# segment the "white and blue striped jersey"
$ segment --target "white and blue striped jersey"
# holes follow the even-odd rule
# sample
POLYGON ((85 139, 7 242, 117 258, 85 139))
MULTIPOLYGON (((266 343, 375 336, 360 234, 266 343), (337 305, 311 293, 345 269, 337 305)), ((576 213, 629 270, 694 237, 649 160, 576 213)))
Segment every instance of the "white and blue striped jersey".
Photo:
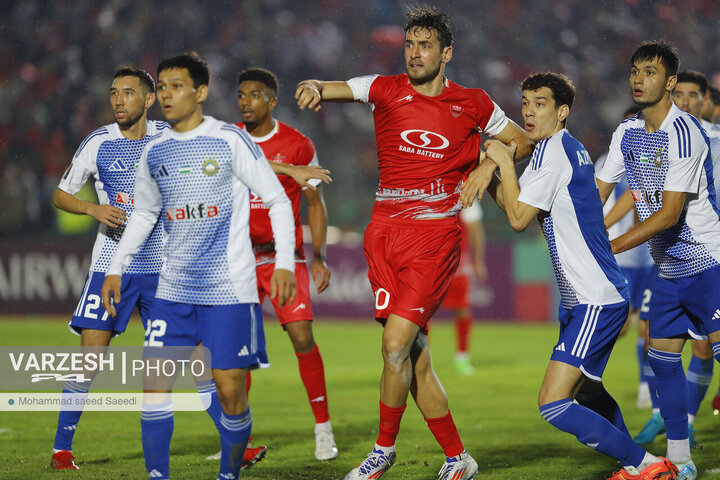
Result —
POLYGON ((627 284, 611 251, 603 220, 602 206, 595 181, 593 165, 587 150, 565 129, 537 144, 530 161, 519 181, 520 191, 518 200, 541 210, 540 221, 546 239, 560 292, 562 306, 568 309, 580 304, 601 305, 617 304, 629 299, 627 284))
POLYGON ((613 135, 608 157, 597 178, 608 183, 617 183, 625 174, 634 198, 636 210, 641 221, 645 220, 661 208, 664 191, 687 192, 686 202, 677 224, 659 233, 649 240, 650 252, 659 270, 659 274, 665 278, 678 278, 689 277, 720 264, 720 212, 718 208, 709 138, 696 118, 672 105, 669 112, 659 129, 651 134, 646 132, 644 118, 641 113, 622 122, 613 135))
POLYGON ((136 185, 136 213, 131 219, 107 274, 119 275, 129 263, 157 217, 161 216, 166 235, 163 267, 161 271, 156 296, 169 301, 203 305, 223 305, 258 302, 254 255, 249 234, 250 190, 259 195, 269 211, 277 251, 275 267, 294 271, 294 254, 295 234, 292 208, 283 188, 260 149, 243 129, 205 115, 201 124, 189 132, 179 132, 169 129, 149 143, 141 156, 136 185))
MULTIPOLYGON (((94 177, 98 200, 101 205, 109 204, 123 210, 130 219, 134 210, 134 196, 137 167, 144 147, 161 132, 170 127, 166 122, 148 121, 146 136, 138 140, 130 140, 123 136, 117 123, 106 125, 94 131, 81 144, 74 156, 71 164, 64 174, 58 186, 60 190, 74 195, 81 189, 90 176, 94 177)), ((158 223, 126 270, 126 274, 159 274, 162 262, 162 227, 158 223)), ((101 222, 93 250, 90 271, 104 273, 107 269, 126 226, 110 227, 101 222)))
MULTIPOLYGON (((649 267, 654 264, 646 242, 634 248, 614 255, 620 267, 637 268, 649 267)), ((635 223, 635 213, 633 209, 607 230, 610 240, 617 238, 631 229, 635 223)), ((628 189, 627 181, 623 179, 615 187, 608 198, 603 208, 603 215, 606 216, 612 209, 618 200, 628 189)), ((607 157, 607 152, 596 160, 594 164, 596 173, 602 168, 607 157)))

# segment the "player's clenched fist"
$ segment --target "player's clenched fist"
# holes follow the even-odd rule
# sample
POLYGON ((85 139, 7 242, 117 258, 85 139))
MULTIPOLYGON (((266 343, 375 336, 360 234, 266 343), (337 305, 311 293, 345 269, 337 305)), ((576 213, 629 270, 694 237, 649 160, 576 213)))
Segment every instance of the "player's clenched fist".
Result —
POLYGON ((121 277, 118 275, 106 275, 101 291, 103 305, 106 311, 111 317, 115 317, 117 312, 114 305, 120 302, 121 298, 120 289, 121 291, 121 277))
POLYGON ((296 287, 295 274, 289 270, 276 268, 273 273, 270 280, 271 286, 271 291, 270 296, 273 300, 277 297, 279 306, 283 307, 286 303, 290 304, 295 300, 296 294, 296 287))
POLYGON ((296 89, 295 98, 300 109, 310 108, 315 111, 319 111, 321 108, 321 103, 322 97, 321 95, 322 83, 316 80, 306 80, 299 83, 296 89))

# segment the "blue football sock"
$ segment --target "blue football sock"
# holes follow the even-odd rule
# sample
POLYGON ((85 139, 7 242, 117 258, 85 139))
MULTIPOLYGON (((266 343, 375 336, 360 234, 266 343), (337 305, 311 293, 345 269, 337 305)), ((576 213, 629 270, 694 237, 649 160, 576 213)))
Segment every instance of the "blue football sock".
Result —
POLYGON ((688 385, 689 400, 688 401, 688 413, 694 416, 696 415, 712 380, 714 359, 715 358, 703 359, 693 356, 688 367, 686 376, 688 385))
POLYGON ((626 466, 631 465, 636 467, 640 465, 645 455, 645 450, 634 442, 629 435, 622 432, 601 416, 589 409, 581 405, 573 403, 570 397, 540 406, 540 412, 544 419, 557 428, 573 435, 582 443, 616 459, 626 466))
POLYGON ((222 410, 214 380, 211 379, 195 382, 202 401, 206 408, 206 411, 213 421, 219 432, 220 428, 220 421, 222 410))
POLYGON ((217 479, 237 479, 242 462, 245 449, 251 432, 252 422, 250 407, 246 411, 238 415, 230 415, 222 411, 220 424, 221 452, 220 471, 217 479))
POLYGON ((170 443, 174 427, 174 415, 171 402, 160 405, 143 405, 143 410, 141 414, 141 436, 146 468, 152 480, 161 479, 169 479, 169 458, 170 443))
POLYGON ((646 356, 644 347, 645 343, 644 338, 637 338, 636 345, 636 355, 638 363, 639 371, 639 381, 641 382, 645 381, 643 369, 643 366, 646 356))
POLYGON ((658 402, 657 390, 656 385, 656 378, 655 374, 652 369, 646 356, 644 360, 643 367, 644 379, 647 383, 650 394, 650 397, 653 409, 659 409, 658 402))
POLYGON ((688 387, 681 359, 681 353, 674 353, 657 350, 651 347, 648 354, 651 367, 655 373, 658 397, 658 402, 662 416, 665 422, 666 432, 668 440, 680 440, 688 438, 688 387))
MULTIPOLYGON (((59 415, 54 446, 54 450, 66 450, 71 451, 75 432, 80 418, 82 414, 82 410, 65 410, 61 408, 59 415)), ((77 406, 75 399, 86 398, 90 387, 90 382, 86 383, 66 382, 62 391, 62 399, 71 401, 75 409, 77 406)))
POLYGON ((716 361, 720 362, 720 341, 712 344, 711 345, 714 357, 716 361))
POLYGON ((589 409, 598 414, 607 420, 620 431, 630 436, 629 432, 626 426, 620 409, 617 403, 612 396, 608 393, 603 386, 600 391, 589 393, 580 392, 575 396, 575 400, 581 405, 589 409))

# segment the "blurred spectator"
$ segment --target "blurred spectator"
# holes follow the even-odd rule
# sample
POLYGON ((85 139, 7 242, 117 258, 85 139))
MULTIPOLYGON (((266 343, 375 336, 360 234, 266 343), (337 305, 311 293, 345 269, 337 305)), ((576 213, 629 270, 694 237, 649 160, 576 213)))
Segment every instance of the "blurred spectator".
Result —
MULTIPOLYGON (((56 228, 49 196, 80 142, 97 125, 113 121, 106 111, 108 74, 121 64, 133 64, 154 72, 159 58, 187 50, 196 50, 210 61, 214 84, 205 112, 231 122, 238 120, 234 101, 237 71, 258 65, 274 70, 286 82, 280 86, 278 117, 312 137, 325 166, 332 170, 337 183, 326 191, 330 223, 352 230, 362 230, 370 214, 376 182, 371 118, 351 105, 324 106, 322 115, 309 115, 294 108, 294 85, 300 79, 317 77, 348 78, 371 71, 385 75, 402 69, 404 2, 393 0, 368 0, 361 2, 278 0, 204 3, 184 0, 161 4, 137 0, 53 2, 6 0, 0 22, 0 104, 0 177, 4 186, 0 198, 2 232, 35 233, 56 228), (16 202, 28 195, 26 176, 31 176, 39 196, 33 214, 19 214, 16 202)), ((713 0, 685 0, 681 6, 669 0, 646 2, 638 0, 491 0, 484 2, 463 0, 436 4, 455 24, 454 56, 448 67, 448 76, 462 85, 483 87, 511 117, 520 120, 517 87, 529 72, 552 70, 567 73, 578 87, 578 97, 573 109, 572 130, 594 157, 606 149, 617 119, 630 102, 627 57, 640 41, 657 37, 655 25, 672 23, 673 28, 664 31, 680 51, 683 69, 697 69, 712 79, 719 79, 720 51, 720 11, 713 0)), ((489 207, 486 226, 491 235, 504 235, 507 229, 489 207)), ((159 111, 152 110, 149 117, 159 119, 159 111)))

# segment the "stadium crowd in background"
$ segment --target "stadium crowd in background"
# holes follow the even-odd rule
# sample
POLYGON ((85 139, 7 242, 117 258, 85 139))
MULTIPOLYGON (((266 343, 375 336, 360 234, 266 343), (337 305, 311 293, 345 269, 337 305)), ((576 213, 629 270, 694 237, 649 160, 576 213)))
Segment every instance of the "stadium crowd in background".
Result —
MULTIPOLYGON (((303 78, 348 78, 367 72, 394 74, 403 63, 399 51, 404 39, 402 29, 389 19, 402 18, 404 1, 376 0, 361 2, 278 0, 259 2, 219 2, 211 7, 189 0, 179 0, 171 5, 151 4, 137 0, 102 5, 88 0, 67 3, 11 0, 5 3, 0 38, 4 50, 0 58, 0 140, 0 231, 18 234, 55 231, 55 215, 48 202, 77 144, 97 126, 113 121, 105 107, 107 73, 121 64, 133 64, 152 72, 161 58, 176 51, 197 50, 207 58, 216 77, 207 112, 228 120, 236 117, 232 101, 238 67, 265 66, 279 75, 281 92, 289 92, 303 78), (170 12, 177 25, 193 24, 193 28, 177 29, 164 20, 170 12), (296 48, 287 48, 288 37, 296 48)), ((716 27, 719 13, 713 2, 698 0, 682 2, 643 2, 624 0, 554 2, 493 0, 477 10, 475 2, 465 0, 437 5, 455 21, 455 33, 465 43, 447 69, 448 78, 463 85, 482 85, 500 105, 513 104, 518 83, 531 71, 564 71, 580 89, 594 93, 579 100, 573 109, 575 131, 594 159, 606 149, 616 120, 627 106, 626 99, 616 94, 624 85, 627 63, 624 54, 645 39, 659 36, 653 26, 674 22, 662 35, 680 49, 684 67, 702 71, 717 85, 720 51, 709 46, 718 44, 720 33, 716 27)), ((328 212, 334 226, 361 232, 372 206, 372 194, 376 186, 373 124, 359 105, 325 109, 322 115, 301 117, 287 94, 280 97, 276 114, 314 139, 318 151, 344 189, 327 189, 328 212)), ((514 240, 495 208, 486 212, 486 227, 491 238, 503 234, 514 240)), ((157 106, 149 111, 150 119, 163 119, 157 106)))

